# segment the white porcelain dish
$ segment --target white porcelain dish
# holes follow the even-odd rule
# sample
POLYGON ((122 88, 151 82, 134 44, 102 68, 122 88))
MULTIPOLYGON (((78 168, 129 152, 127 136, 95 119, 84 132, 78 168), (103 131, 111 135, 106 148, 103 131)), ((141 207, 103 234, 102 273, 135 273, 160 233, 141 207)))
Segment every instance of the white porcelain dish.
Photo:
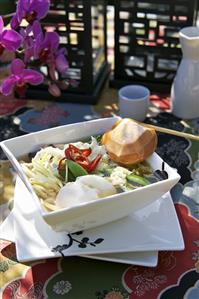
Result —
MULTIPOLYGON (((63 209, 51 212, 46 212, 42 207, 28 179, 22 169, 18 160, 18 158, 28 153, 36 151, 43 145, 55 143, 67 143, 81 140, 89 136, 101 134, 111 128, 115 122, 120 118, 117 117, 111 117, 63 126, 58 127, 25 135, 1 142, 1 147, 11 162, 31 194, 30 200, 32 200, 45 221, 56 231, 62 231, 73 232, 99 226, 104 224, 121 218, 127 215, 133 211, 136 211, 146 206, 159 198, 168 191, 178 182, 180 177, 176 170, 175 170, 165 163, 165 169, 168 174, 168 179, 130 191, 114 195, 101 199, 87 203, 83 203, 77 206, 63 209)), ((153 170, 161 169, 163 160, 155 153, 147 159, 153 170)))
POLYGON ((158 251, 145 251, 141 252, 136 252, 112 253, 97 255, 92 255, 82 256, 91 259, 106 261, 120 263, 126 264, 143 266, 152 267, 156 267, 158 262, 158 251))
MULTIPOLYGON (((123 263, 127 264, 143 266, 151 267, 155 267, 157 265, 158 259, 158 251, 146 251, 142 252, 136 252, 114 253, 104 254, 93 256, 95 255, 91 255, 83 256, 87 258, 94 259, 108 261, 119 263, 123 263)), ((0 226, 0 240, 7 240, 16 243, 16 240, 17 236, 15 236, 14 231, 14 214, 15 213, 11 212, 0 226)), ((23 249, 19 248, 16 244, 17 254, 17 260, 20 262, 24 262, 20 258, 23 254, 23 249), (22 249, 22 254, 21 252, 22 249)), ((26 261, 32 261, 31 257, 26 261)), ((32 258, 35 260, 35 257, 32 258)))
POLYGON ((6 240, 15 243, 16 239, 14 233, 14 215, 13 211, 11 211, 1 224, 0 227, 0 240, 6 240))
POLYGON ((49 227, 43 219, 41 215, 29 199, 31 196, 20 179, 18 179, 15 190, 14 205, 14 233, 16 240, 17 258, 22 262, 48 258, 58 257, 62 255, 67 256, 85 256, 92 255, 92 258, 103 259, 113 261, 120 258, 120 262, 135 263, 134 252, 144 252, 148 251, 153 252, 151 258, 151 252, 148 263, 145 255, 140 255, 138 259, 144 258, 144 263, 154 264, 154 255, 159 250, 184 250, 184 243, 182 233, 171 197, 169 193, 148 206, 122 219, 96 228, 83 231, 81 234, 71 234, 70 236, 65 232, 56 232, 49 227), (79 244, 87 238, 86 247, 80 247, 79 244), (95 246, 90 245, 91 241, 95 246))

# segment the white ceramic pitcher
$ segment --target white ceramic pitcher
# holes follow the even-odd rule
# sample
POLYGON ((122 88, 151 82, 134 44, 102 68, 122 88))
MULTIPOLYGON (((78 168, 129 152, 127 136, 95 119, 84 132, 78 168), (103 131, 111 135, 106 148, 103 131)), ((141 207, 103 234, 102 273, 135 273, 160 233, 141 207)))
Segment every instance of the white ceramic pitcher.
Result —
POLYGON ((185 27, 179 32, 180 42, 182 47, 183 57, 178 69, 177 73, 172 85, 171 91, 172 109, 172 113, 179 118, 190 119, 199 118, 199 27, 185 27))

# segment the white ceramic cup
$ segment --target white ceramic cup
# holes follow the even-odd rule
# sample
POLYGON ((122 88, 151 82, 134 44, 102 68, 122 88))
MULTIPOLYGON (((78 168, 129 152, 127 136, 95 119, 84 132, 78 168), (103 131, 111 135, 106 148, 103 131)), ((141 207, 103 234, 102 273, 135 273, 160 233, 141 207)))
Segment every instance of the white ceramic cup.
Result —
POLYGON ((128 85, 123 87, 118 91, 119 105, 119 112, 121 117, 130 118, 132 118, 138 121, 144 121, 146 117, 148 111, 149 103, 150 92, 149 89, 141 85, 128 85))

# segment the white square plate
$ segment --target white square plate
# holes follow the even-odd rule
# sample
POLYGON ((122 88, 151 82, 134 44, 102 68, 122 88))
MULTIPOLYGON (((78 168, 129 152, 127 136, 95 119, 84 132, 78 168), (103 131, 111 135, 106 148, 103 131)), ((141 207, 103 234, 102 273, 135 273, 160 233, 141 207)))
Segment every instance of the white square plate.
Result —
POLYGON ((17 256, 20 261, 25 261, 56 257, 62 255, 66 256, 83 255, 96 255, 104 253, 115 253, 134 252, 147 251, 170 250, 184 250, 184 243, 181 230, 172 200, 168 192, 163 198, 156 201, 152 204, 122 219, 102 226, 97 228, 84 231, 79 233, 71 234, 53 231, 46 223, 32 202, 29 198, 31 196, 20 179, 18 177, 16 185, 14 203, 14 227, 16 239, 17 256))
MULTIPOLYGON (((149 251, 145 252, 136 252, 118 253, 114 253, 97 255, 95 256, 93 255, 83 256, 88 258, 102 260, 128 264, 135 265, 151 267, 155 267, 157 265, 158 259, 158 252, 156 251, 149 251)), ((0 226, 0 240, 6 240, 10 241, 14 243, 16 242, 15 234, 14 233, 14 213, 11 211, 10 213, 4 221, 0 226)), ((18 254, 17 257, 19 261, 20 261, 18 257, 18 254)), ((19 251, 17 248, 17 252, 19 251)))

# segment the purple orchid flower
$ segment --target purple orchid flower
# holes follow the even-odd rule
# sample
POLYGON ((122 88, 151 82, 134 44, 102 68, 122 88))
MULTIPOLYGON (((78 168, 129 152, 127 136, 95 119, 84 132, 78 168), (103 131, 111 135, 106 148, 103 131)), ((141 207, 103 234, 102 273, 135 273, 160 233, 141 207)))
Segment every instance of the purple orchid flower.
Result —
POLYGON ((13 30, 12 29, 8 30, 3 30, 4 26, 3 18, 0 15, 0 56, 4 51, 4 49, 6 49, 10 51, 15 51, 20 47, 22 40, 22 36, 21 38, 20 34, 13 30))
POLYGON ((4 95, 9 95, 13 92, 14 88, 15 90, 20 96, 24 96, 25 95, 26 87, 27 84, 35 85, 39 85, 43 82, 44 78, 42 74, 34 70, 30 69, 25 69, 25 65, 22 60, 18 59, 16 59, 12 62, 11 66, 11 70, 12 74, 4 81, 1 87, 1 90, 4 95))
POLYGON ((39 20, 43 18, 47 15, 49 9, 50 1, 48 0, 18 0, 17 6, 16 13, 13 17, 11 21, 11 27, 14 29, 18 27, 23 19, 27 19, 25 20, 30 24, 32 24, 35 20, 39 20))
POLYGON ((42 62, 47 62, 51 57, 57 50, 59 46, 59 35, 55 32, 46 32, 44 36, 42 32, 41 32, 36 39, 35 44, 34 50, 35 52, 35 58, 39 58, 42 62))
POLYGON ((55 58, 55 65, 57 70, 62 74, 66 73, 69 67, 68 61, 67 61, 65 56, 66 52, 66 49, 62 48, 60 48, 60 49, 56 51, 55 58))
POLYGON ((29 62, 34 56, 34 50, 35 40, 37 36, 41 33, 41 26, 39 22, 35 20, 32 26, 27 26, 26 28, 22 28, 20 29, 20 33, 23 38, 23 44, 22 44, 24 51, 24 59, 23 59, 25 64, 29 62))
POLYGON ((40 25, 35 23, 34 28, 34 35, 36 38, 34 48, 34 56, 35 58, 40 60, 43 64, 47 64, 49 68, 49 73, 52 80, 56 80, 56 78, 55 74, 56 70, 62 74, 67 72, 66 71, 68 70, 69 66, 68 62, 65 57, 66 51, 64 48, 58 49, 59 45, 59 35, 55 32, 46 32, 44 36, 40 25))
POLYGON ((28 28, 22 28, 20 29, 20 33, 23 38, 23 41, 22 46, 24 50, 24 56, 23 60, 25 64, 29 62, 34 55, 34 39, 32 35, 30 33, 32 32, 28 30, 30 28, 26 27, 28 28))

